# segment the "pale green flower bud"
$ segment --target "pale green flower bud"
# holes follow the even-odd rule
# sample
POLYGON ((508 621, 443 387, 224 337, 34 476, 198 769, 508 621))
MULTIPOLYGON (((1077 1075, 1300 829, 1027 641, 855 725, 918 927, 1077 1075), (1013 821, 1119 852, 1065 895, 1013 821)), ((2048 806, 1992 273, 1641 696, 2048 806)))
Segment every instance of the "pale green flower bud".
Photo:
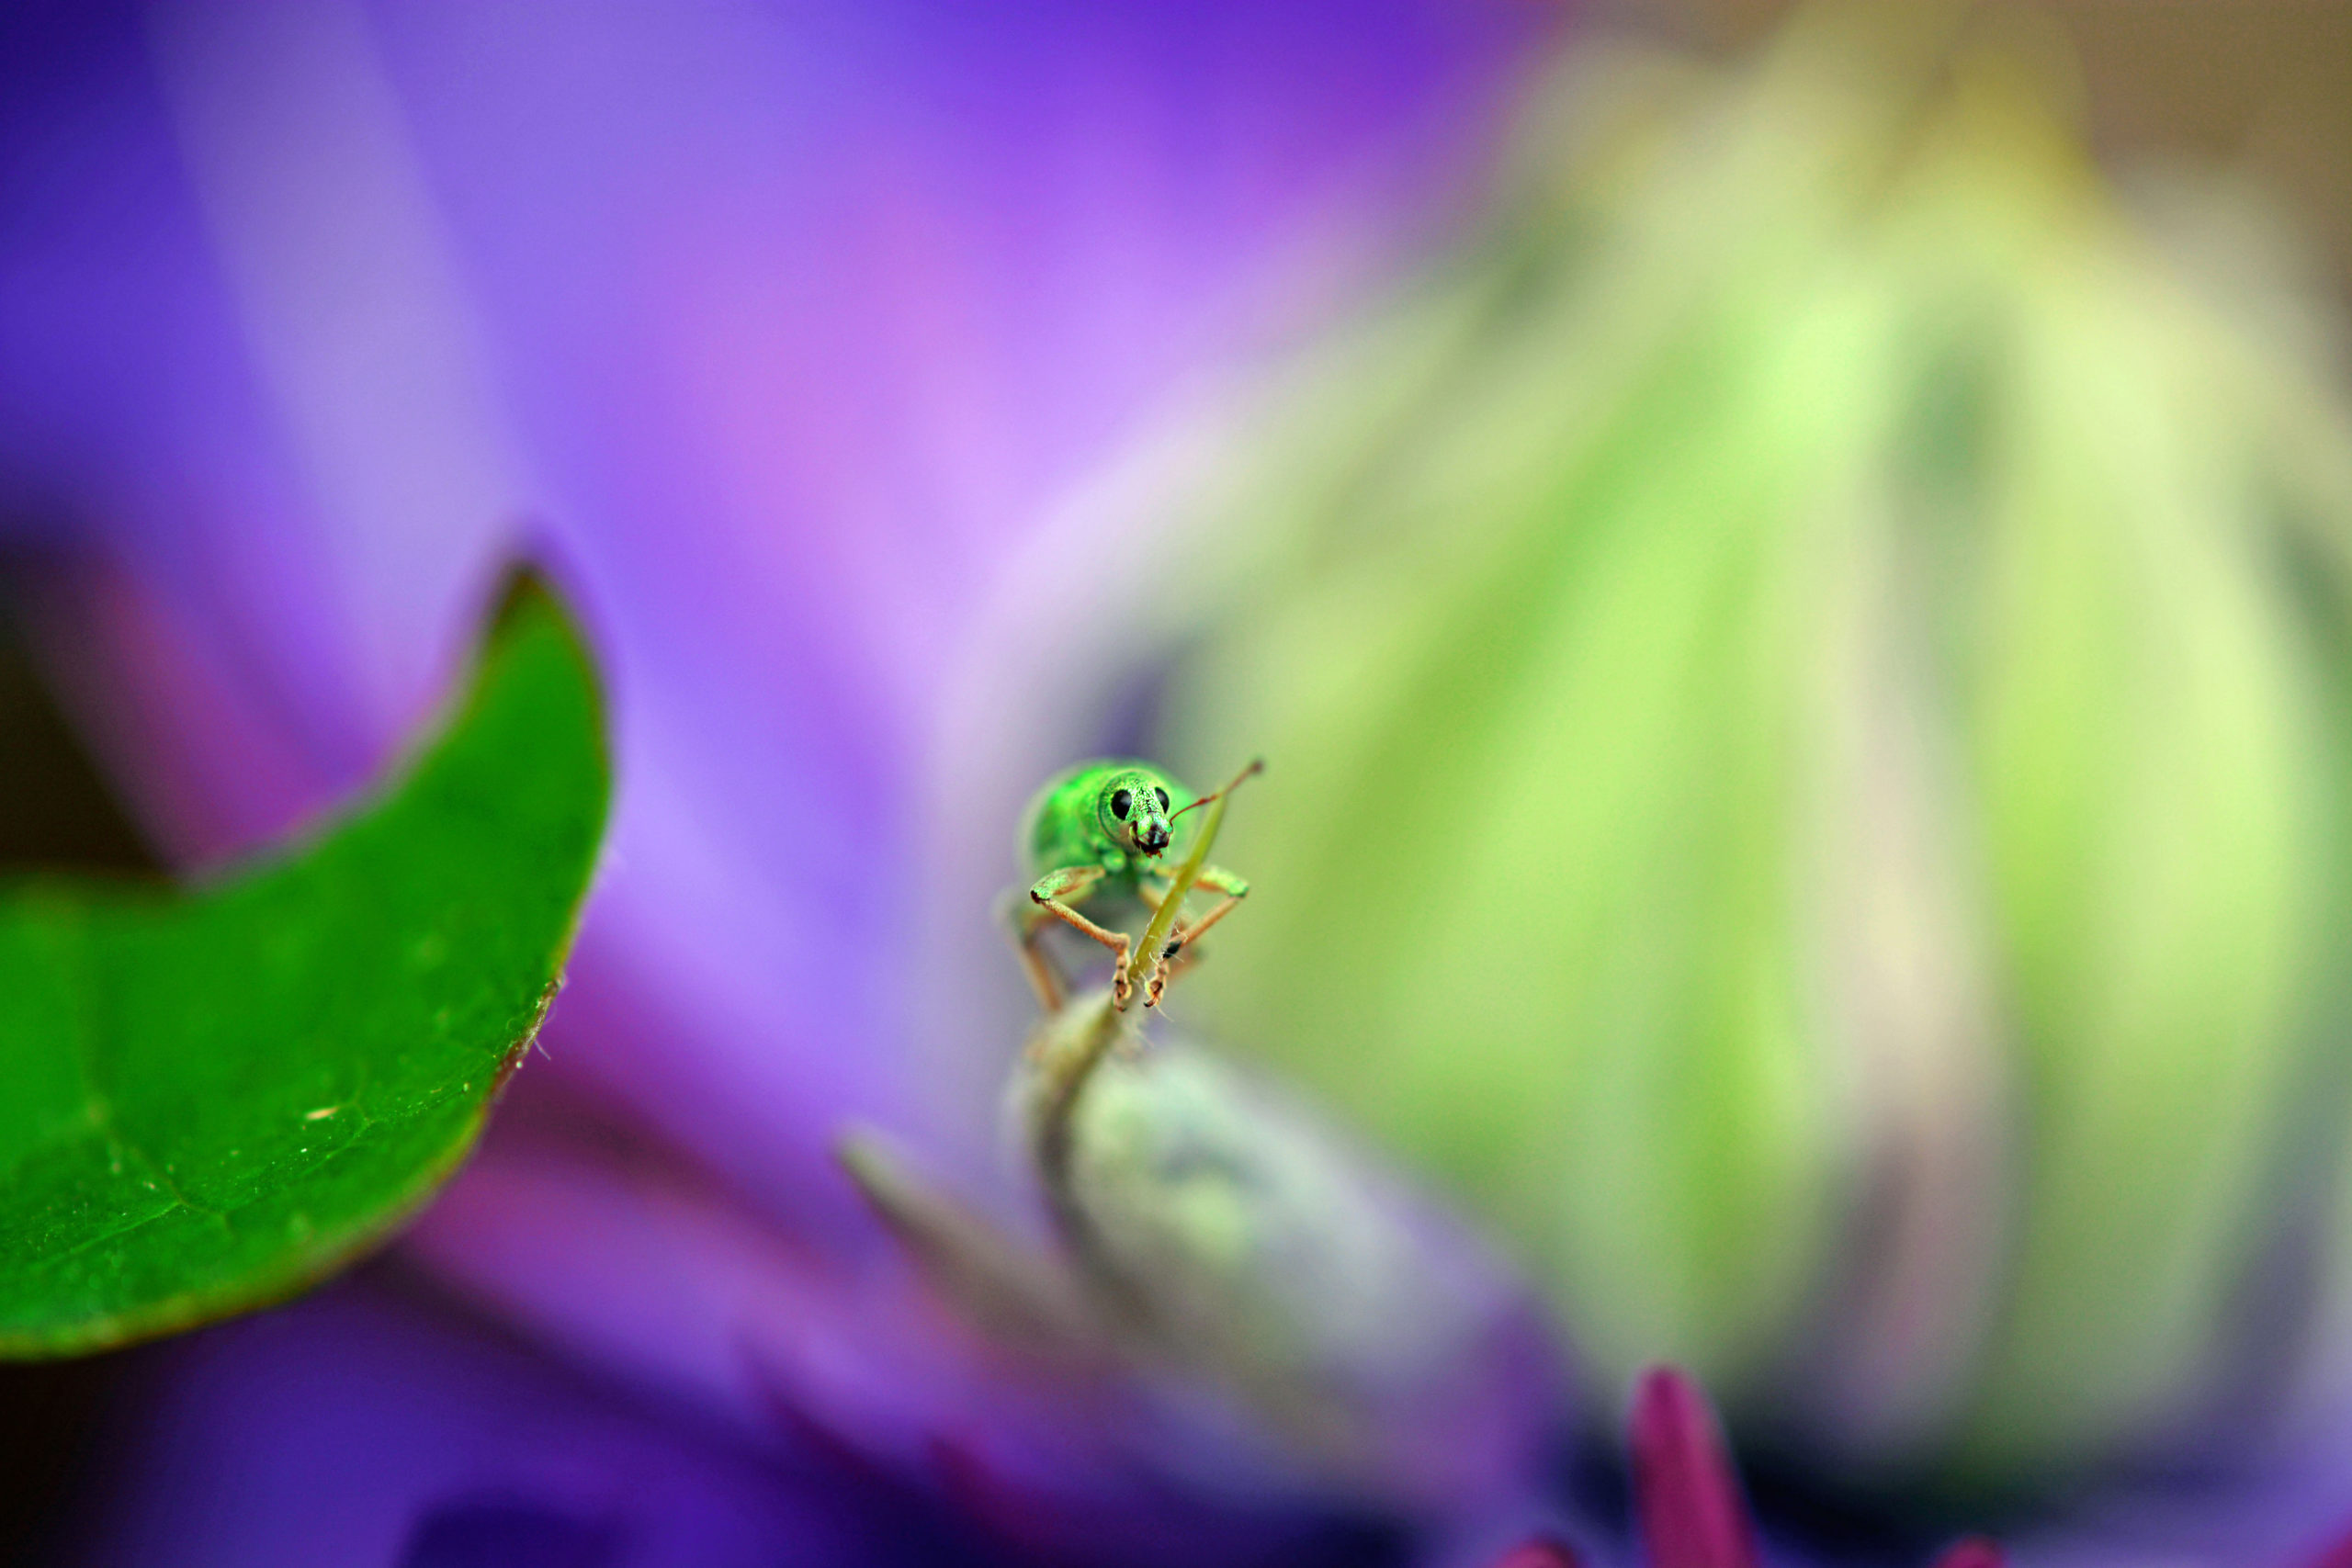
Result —
POLYGON ((1147 1035, 1102 988, 1079 997, 1040 1022, 1012 1077, 1007 1100, 1012 1160, 1051 1219, 1050 1235, 1035 1240, 935 1187, 882 1135, 852 1130, 839 1149, 844 1168, 948 1304, 1032 1373, 1061 1382, 1074 1402, 1130 1416, 1105 1418, 1150 1464, 1206 1468, 1217 1483, 1284 1484, 1360 1503, 1443 1515, 1520 1495, 1558 1436, 1564 1394, 1555 1341, 1526 1285, 1449 1215, 1296 1107, 1180 1038, 1147 1035))
POLYGON ((1095 1027, 1115 1027, 1117 1014, 1080 1003, 1046 1027, 1014 1089, 1029 1151, 1080 1269, 1117 1323, 1256 1412, 1327 1474, 1396 1501, 1419 1489, 1425 1506, 1458 1502, 1464 1488, 1517 1474, 1531 1437, 1548 1428, 1557 1390, 1543 1328, 1515 1282, 1447 1217, 1285 1100, 1199 1050, 1181 1043, 1088 1054, 1082 1083, 1065 1098, 1066 1061, 1095 1027))
POLYGON ((1219 851, 1256 888, 1185 993, 1248 1046, 1451 1184, 1509 1236, 1605 1373, 1667 1358, 1692 1366, 1743 1416, 1876 1463, 1935 1456, 1996 1475, 2147 1439, 2209 1390, 2286 1200, 2340 1152, 2343 1089, 2311 1102, 2346 1053, 2326 952, 2345 912, 2346 540, 2352 536, 2352 424, 2272 323, 2194 284, 2094 177, 2021 48, 1887 20, 1809 24, 1753 74, 1707 88, 1687 71, 1649 67, 1565 93, 1587 116, 1550 116, 1488 240, 1342 345, 1238 444, 1215 506, 1262 583, 1210 632, 1182 686, 1172 761, 1263 753, 1272 765, 1219 851))

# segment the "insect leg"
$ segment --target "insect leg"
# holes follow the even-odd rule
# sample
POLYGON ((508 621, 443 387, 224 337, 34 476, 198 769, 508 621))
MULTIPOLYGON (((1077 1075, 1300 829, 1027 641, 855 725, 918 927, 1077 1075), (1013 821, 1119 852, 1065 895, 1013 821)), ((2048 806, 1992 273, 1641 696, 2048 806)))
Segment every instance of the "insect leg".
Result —
MULTIPOLYGON (((1023 940, 1026 963, 1047 916, 1057 919, 1112 949, 1115 955, 1114 999, 1124 1007, 1128 988, 1125 967, 1132 946, 1131 939, 1089 920, 1065 899, 1084 898, 1107 873, 1101 866, 1079 866, 1050 872, 1029 889, 1030 908, 1023 920, 1023 940)), ((1031 964, 1033 985, 1040 981, 1038 965, 1031 964)), ((1041 1000, 1048 999, 1047 987, 1038 985, 1041 1000)), ((1058 1010, 1059 997, 1053 996, 1048 1010, 1058 1010)))
POLYGON ((1067 983, 1047 953, 1036 940, 1038 930, 1048 917, 1021 888, 1008 891, 999 902, 998 913, 1014 939, 1016 953, 1046 1014, 1058 1012, 1066 998, 1067 983))
POLYGON ((1248 881, 1216 865, 1203 865, 1193 885, 1225 896, 1200 919, 1176 929, 1159 955, 1147 991, 1147 1005, 1156 1005, 1169 980, 1171 964, 1184 949, 1232 910, 1249 894, 1248 881))

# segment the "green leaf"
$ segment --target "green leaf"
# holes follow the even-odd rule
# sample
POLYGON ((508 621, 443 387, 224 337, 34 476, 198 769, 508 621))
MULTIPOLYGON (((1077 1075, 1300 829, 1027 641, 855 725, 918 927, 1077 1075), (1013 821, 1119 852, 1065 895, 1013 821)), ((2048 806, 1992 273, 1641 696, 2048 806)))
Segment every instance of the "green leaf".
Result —
POLYGON ((482 1127, 491 1099, 527 1050, 556 986, 600 840, 610 784, 598 691, 589 657, 559 603, 527 577, 506 597, 459 712, 391 792, 292 853, 189 893, 48 879, 0 892, 0 1356, 80 1354, 153 1337, 283 1298, 323 1279, 379 1242, 455 1171, 482 1127))

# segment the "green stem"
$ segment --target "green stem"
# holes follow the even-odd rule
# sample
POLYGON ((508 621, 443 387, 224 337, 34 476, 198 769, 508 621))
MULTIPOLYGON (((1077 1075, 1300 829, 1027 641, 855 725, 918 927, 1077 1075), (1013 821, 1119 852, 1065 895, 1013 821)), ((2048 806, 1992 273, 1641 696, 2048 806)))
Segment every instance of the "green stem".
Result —
MULTIPOLYGON (((1182 904, 1206 863, 1208 852, 1219 830, 1232 786, 1228 785, 1213 799, 1190 852, 1171 876, 1170 887, 1148 925, 1144 936, 1128 958, 1127 980, 1131 989, 1143 985, 1181 914, 1182 904)), ((1255 763, 1242 776, 1257 770, 1255 763)))
MULTIPOLYGON (((1028 1048, 1031 1074, 1026 1107, 1029 1150, 1057 1226, 1082 1259, 1092 1256, 1089 1228, 1071 1187, 1072 1122, 1083 1089, 1113 1045, 1128 1033, 1127 1017, 1114 1007, 1107 987, 1075 998, 1043 1021, 1028 1048)), ((1170 887, 1134 954, 1129 984, 1140 985, 1148 974, 1148 958, 1165 944, 1183 897, 1196 879, 1219 830, 1227 803, 1222 792, 1211 804, 1189 853, 1172 873, 1170 887)))

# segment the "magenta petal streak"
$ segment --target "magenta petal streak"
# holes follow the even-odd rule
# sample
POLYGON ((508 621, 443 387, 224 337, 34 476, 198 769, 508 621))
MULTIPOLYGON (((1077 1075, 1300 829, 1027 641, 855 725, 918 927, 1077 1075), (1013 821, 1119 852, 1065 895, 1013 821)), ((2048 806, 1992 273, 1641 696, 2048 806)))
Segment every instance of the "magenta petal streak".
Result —
POLYGON ((1753 1527, 1713 1411, 1694 1382, 1677 1370, 1658 1367, 1645 1373, 1638 1382, 1632 1420, 1632 1453, 1638 1515, 1651 1568, 1761 1568, 1753 1527))

